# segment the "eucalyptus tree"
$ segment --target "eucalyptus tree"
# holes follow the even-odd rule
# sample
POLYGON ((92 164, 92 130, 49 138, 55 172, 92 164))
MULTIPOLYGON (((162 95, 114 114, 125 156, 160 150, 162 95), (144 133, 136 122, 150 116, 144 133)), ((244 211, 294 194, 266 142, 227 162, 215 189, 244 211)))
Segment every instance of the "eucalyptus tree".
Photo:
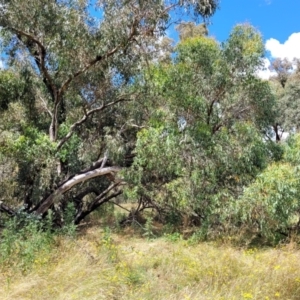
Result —
POLYGON ((299 234, 300 226, 300 203, 299 199, 300 187, 299 171, 300 159, 299 152, 300 142, 300 138, 299 134, 294 134, 284 145, 284 155, 281 161, 270 164, 256 179, 253 183, 246 188, 244 193, 237 203, 239 221, 243 222, 245 228, 255 236, 257 234, 273 242, 277 242, 291 235, 299 234))
POLYGON ((264 140, 264 135, 269 126, 274 122, 275 99, 268 82, 260 79, 256 76, 257 69, 261 66, 264 53, 263 41, 259 32, 250 25, 238 25, 232 31, 227 41, 221 44, 211 37, 199 36, 184 39, 177 45, 173 63, 168 64, 164 63, 154 65, 144 76, 153 84, 153 91, 141 105, 140 111, 147 111, 141 106, 157 107, 156 111, 149 111, 146 127, 139 132, 136 148, 136 155, 132 168, 128 170, 127 181, 131 183, 125 191, 129 198, 140 199, 140 209, 147 207, 155 208, 164 219, 176 221, 189 216, 191 220, 207 228, 214 225, 223 223, 231 217, 235 200, 242 194, 243 188, 253 181, 270 160, 277 158, 276 153, 280 153, 273 142, 264 140))
POLYGON ((290 62, 287 58, 281 59, 282 58, 277 58, 272 61, 270 68, 271 71, 275 71, 277 75, 276 78, 276 80, 278 80, 283 88, 284 88, 287 81, 293 69, 293 65, 291 61, 290 62))
POLYGON ((243 223, 248 232, 255 237, 259 236, 272 242, 277 242, 292 235, 299 234, 300 226, 300 210, 299 195, 300 191, 299 172, 300 157, 299 156, 300 139, 299 132, 300 123, 299 114, 300 104, 299 73, 299 60, 295 59, 293 62, 286 59, 275 59, 272 64, 272 69, 277 73, 269 81, 276 99, 274 110, 275 114, 274 123, 271 123, 274 130, 277 142, 283 141, 283 133, 289 133, 290 135, 281 145, 283 154, 281 159, 268 165, 244 191, 237 204, 238 220, 243 223))
POLYGON ((74 219, 77 224, 88 214, 99 206, 122 193, 123 180, 116 175, 122 168, 130 163, 126 158, 131 156, 135 145, 135 135, 138 128, 129 124, 128 110, 135 107, 129 103, 145 96, 135 88, 136 75, 146 66, 158 39, 162 36, 171 20, 171 11, 180 8, 184 11, 194 12, 196 16, 209 17, 215 13, 218 5, 218 0, 168 0, 164 1, 108 0, 90 1, 86 0, 30 0, 26 1, 14 0, 2 0, 0 8, 1 48, 6 52, 5 61, 6 70, 1 72, 1 85, 5 84, 12 97, 7 97, 1 94, 1 121, 0 148, 2 169, 11 170, 1 175, 1 183, 3 188, 8 180, 13 181, 10 192, 1 198, 0 211, 13 216, 21 204, 26 212, 43 216, 51 208, 73 202, 76 210, 74 219), (22 85, 22 93, 18 92, 13 97, 14 83, 4 78, 12 73, 17 79, 17 83, 22 85))
POLYGON ((208 30, 206 24, 204 23, 197 25, 193 22, 181 22, 176 28, 179 33, 180 40, 182 40, 193 37, 200 36, 207 36, 208 34, 208 30))
POLYGON ((281 59, 277 58, 272 62, 271 69, 275 71, 276 75, 271 78, 270 82, 276 96, 276 113, 277 117, 273 127, 277 141, 282 140, 283 133, 292 133, 296 131, 299 132, 300 126, 299 110, 300 108, 300 90, 299 86, 300 80, 300 75, 299 60, 295 59, 291 61, 287 59, 281 59))

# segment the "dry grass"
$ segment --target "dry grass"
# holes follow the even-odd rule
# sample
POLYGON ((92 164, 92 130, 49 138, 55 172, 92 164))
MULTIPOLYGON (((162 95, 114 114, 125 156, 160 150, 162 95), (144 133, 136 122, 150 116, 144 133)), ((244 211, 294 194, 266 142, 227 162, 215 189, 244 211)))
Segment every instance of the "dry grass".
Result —
POLYGON ((191 245, 186 241, 180 240, 175 243, 162 238, 151 241, 134 237, 112 234, 106 234, 98 229, 91 228, 75 240, 61 239, 57 241, 57 247, 49 254, 45 254, 35 261, 32 271, 26 275, 5 268, 0 276, 0 299, 66 299, 161 299, 214 299, 257 299, 261 300, 274 299, 300 299, 300 252, 295 245, 291 244, 280 248, 259 250, 255 249, 238 249, 229 245, 219 245, 211 243, 201 243, 197 245, 191 245))

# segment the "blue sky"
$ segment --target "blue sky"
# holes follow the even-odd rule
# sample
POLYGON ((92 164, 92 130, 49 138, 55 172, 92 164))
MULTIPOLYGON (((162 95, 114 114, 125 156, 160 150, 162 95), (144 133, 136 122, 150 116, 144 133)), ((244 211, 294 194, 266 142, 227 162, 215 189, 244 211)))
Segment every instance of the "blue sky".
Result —
POLYGON ((217 40, 222 41, 226 39, 230 31, 235 24, 248 22, 260 30, 265 40, 272 38, 276 39, 283 44, 293 32, 300 32, 300 0, 220 0, 220 8, 211 19, 212 25, 209 26, 209 30, 211 35, 215 36, 217 40))
POLYGON ((220 8, 212 18, 209 28, 209 34, 214 37, 219 41, 223 41, 227 39, 232 28, 237 24, 246 22, 251 24, 257 28, 261 33, 264 39, 267 58, 264 60, 266 69, 258 74, 263 78, 267 79, 272 74, 268 69, 270 62, 273 58, 287 58, 291 60, 295 57, 300 59, 300 0, 220 0, 220 8))

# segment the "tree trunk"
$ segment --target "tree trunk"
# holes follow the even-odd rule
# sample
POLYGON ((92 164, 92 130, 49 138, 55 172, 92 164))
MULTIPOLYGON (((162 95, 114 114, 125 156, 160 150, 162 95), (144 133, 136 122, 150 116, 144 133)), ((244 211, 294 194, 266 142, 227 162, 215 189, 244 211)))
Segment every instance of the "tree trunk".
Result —
POLYGON ((69 190, 74 186, 87 180, 97 177, 112 173, 118 172, 121 169, 118 167, 111 167, 101 168, 100 166, 100 168, 76 175, 62 184, 50 195, 44 200, 41 203, 36 209, 35 212, 36 215, 43 215, 50 207, 54 202, 54 201, 65 193, 69 190))

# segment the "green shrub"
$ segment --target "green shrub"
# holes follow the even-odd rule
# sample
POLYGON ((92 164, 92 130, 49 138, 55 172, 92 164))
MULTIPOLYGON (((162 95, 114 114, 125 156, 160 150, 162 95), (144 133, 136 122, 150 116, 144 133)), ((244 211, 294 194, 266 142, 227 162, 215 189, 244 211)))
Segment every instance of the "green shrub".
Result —
POLYGON ((51 221, 50 217, 44 222, 42 222, 37 218, 30 216, 23 212, 20 212, 17 216, 7 221, 4 229, 1 233, 0 248, 0 265, 9 265, 17 268, 24 272, 28 271, 39 256, 50 251, 54 241, 54 235, 51 233, 49 224, 51 221))

